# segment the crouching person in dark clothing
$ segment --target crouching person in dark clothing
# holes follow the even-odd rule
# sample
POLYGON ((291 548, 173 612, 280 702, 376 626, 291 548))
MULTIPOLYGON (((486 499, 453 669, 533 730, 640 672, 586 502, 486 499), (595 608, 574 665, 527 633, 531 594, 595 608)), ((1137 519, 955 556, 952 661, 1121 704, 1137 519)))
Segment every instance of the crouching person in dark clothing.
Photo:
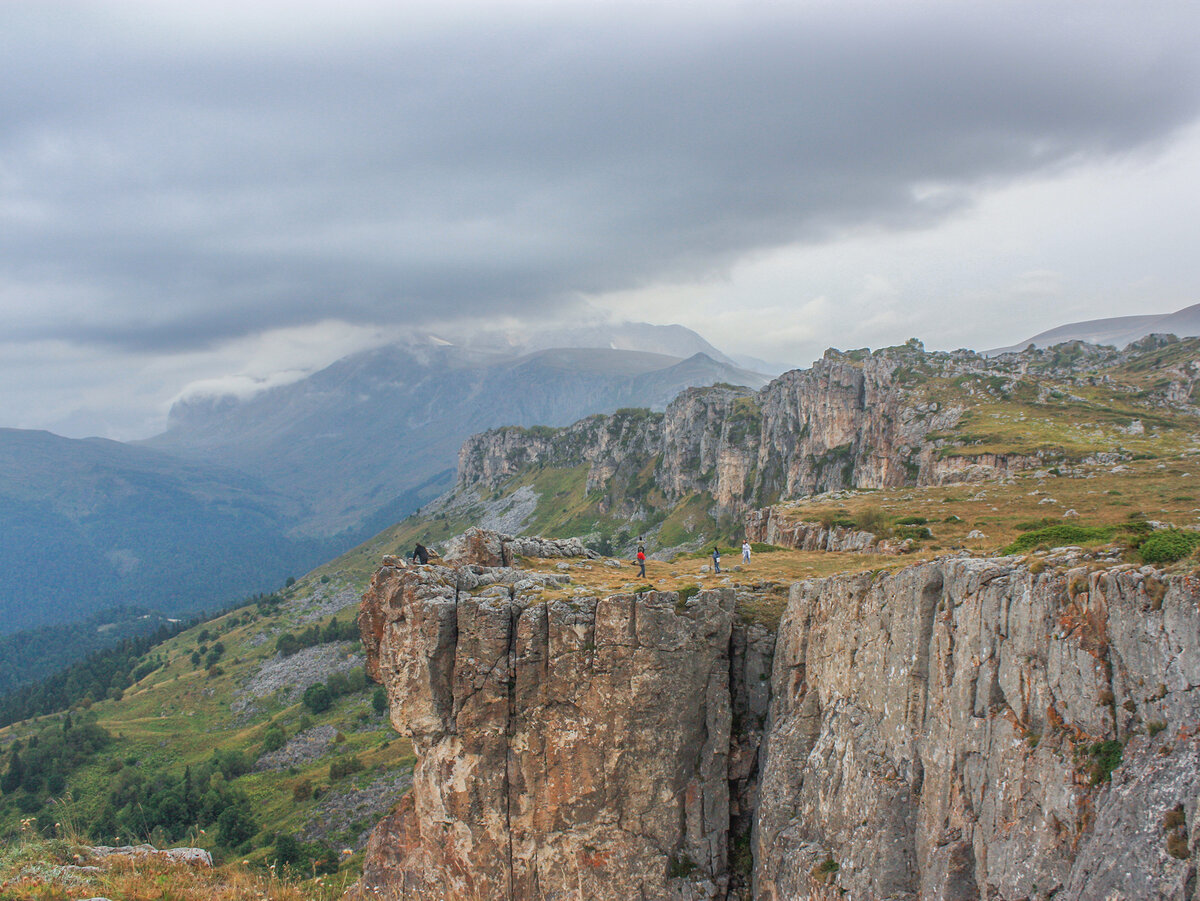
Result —
POLYGON ((414 563, 422 565, 427 565, 429 561, 429 551, 423 544, 417 543, 413 552, 412 557, 414 563))

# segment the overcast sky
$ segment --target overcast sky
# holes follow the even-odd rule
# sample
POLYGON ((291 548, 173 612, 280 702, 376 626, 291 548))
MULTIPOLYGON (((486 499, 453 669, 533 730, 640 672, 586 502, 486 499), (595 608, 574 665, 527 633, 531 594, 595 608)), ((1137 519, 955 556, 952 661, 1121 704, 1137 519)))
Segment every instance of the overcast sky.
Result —
POLYGON ((170 400, 200 385, 283 381, 419 323, 451 334, 465 324, 612 317, 691 326, 724 351, 806 366, 825 347, 885 346, 917 335, 931 347, 998 347, 1071 320, 1174 310, 1200 301, 1200 4, 1189 2, 702 3, 426 3, 181 2, 4 3, 0 12, 0 425, 129 438, 161 430, 170 400))

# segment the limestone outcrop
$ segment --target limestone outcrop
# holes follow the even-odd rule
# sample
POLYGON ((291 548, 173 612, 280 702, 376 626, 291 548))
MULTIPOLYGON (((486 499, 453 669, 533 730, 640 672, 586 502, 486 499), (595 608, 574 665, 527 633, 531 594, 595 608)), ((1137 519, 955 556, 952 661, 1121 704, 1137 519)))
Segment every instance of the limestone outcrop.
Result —
POLYGON ((834 524, 827 526, 821 523, 795 519, 774 506, 765 509, 748 511, 743 519, 748 540, 799 550, 895 555, 909 552, 914 544, 910 539, 880 539, 874 533, 834 524))
POLYGON ((1200 790, 1200 697, 1200 615, 1196 583, 1180 577, 1166 581, 1132 568, 1034 573, 1012 561, 961 558, 914 566, 893 575, 837 577, 796 585, 780 627, 772 680, 773 696, 756 829, 755 897, 761 901, 846 896, 862 899, 1194 899, 1196 803, 1200 790))
POLYGON ((363 601, 360 618, 371 673, 387 687, 394 725, 412 738, 418 759, 411 791, 371 837, 364 872, 366 896, 411 899, 677 899, 985 901, 1196 898, 1197 801, 1200 792, 1200 583, 1135 567, 1064 566, 1035 572, 1014 558, 950 557, 883 574, 842 575, 796 584, 776 633, 737 618, 734 590, 538 600, 567 577, 477 565, 380 569, 363 601))
POLYGON ((849 488, 888 488, 907 484, 928 485, 1003 477, 1045 462, 1035 455, 976 453, 953 436, 963 417, 965 405, 930 399, 923 385, 932 376, 988 385, 980 390, 1003 392, 1030 362, 1021 356, 997 361, 968 352, 927 353, 915 342, 870 353, 829 351, 809 369, 788 371, 758 391, 726 385, 686 389, 660 413, 634 409, 588 418, 562 429, 501 428, 470 437, 460 451, 458 490, 491 491, 507 478, 536 466, 587 468, 586 490, 604 492, 632 516, 639 515, 636 499, 652 486, 671 504, 696 493, 708 493, 718 511, 737 514, 784 499, 849 488))
POLYGON ((410 793, 369 839, 362 889, 368 897, 432 899, 546 899, 647 898, 711 899, 726 898, 729 818, 730 650, 734 595, 730 588, 703 592, 684 601, 671 592, 540 602, 518 589, 525 573, 476 565, 457 568, 381 569, 364 598, 360 619, 372 671, 387 687, 394 726, 411 738, 418 757, 410 793))
POLYGON ((580 538, 552 539, 537 537, 515 536, 478 528, 471 528, 462 534, 450 539, 446 544, 443 562, 452 565, 476 564, 494 567, 512 566, 518 557, 543 558, 565 558, 582 557, 594 559, 600 556, 586 547, 580 538))

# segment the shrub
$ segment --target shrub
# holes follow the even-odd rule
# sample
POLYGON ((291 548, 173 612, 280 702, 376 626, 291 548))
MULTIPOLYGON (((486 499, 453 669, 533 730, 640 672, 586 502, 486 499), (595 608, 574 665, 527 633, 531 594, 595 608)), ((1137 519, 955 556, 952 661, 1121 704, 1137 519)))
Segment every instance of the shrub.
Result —
POLYGON ((811 874, 815 880, 826 885, 831 884, 840 868, 840 866, 829 853, 823 861, 812 869, 811 874))
POLYGON ((1037 530, 1060 524, 1061 520, 1045 517, 1041 518, 1043 519, 1023 521, 1016 524, 1015 529, 1020 532, 1028 532, 1037 530))
POLYGON ((751 542, 751 549, 753 554, 760 554, 777 552, 787 550, 784 547, 763 542, 751 542))
POLYGON ((1149 564, 1167 564, 1175 562, 1189 555, 1200 541, 1200 534, 1190 535, 1175 529, 1167 529, 1155 532, 1144 539, 1139 546, 1139 551, 1143 561, 1149 564))
POLYGON ((224 846, 232 848, 250 839, 258 831, 247 805, 236 803, 225 808, 218 818, 218 826, 217 841, 224 846))
POLYGON ((249 772, 251 768, 250 760, 243 751, 235 750, 222 751, 216 748, 211 759, 214 768, 220 771, 225 780, 232 780, 249 772))
POLYGON ((332 697, 339 697, 349 693, 349 681, 345 673, 339 672, 334 672, 329 675, 325 683, 327 689, 332 697))
POLYGON ((854 520, 856 527, 863 531, 877 533, 883 529, 886 522, 886 518, 883 512, 879 507, 873 506, 868 506, 859 511, 856 515, 854 520))
POLYGON ((749 879, 753 869, 753 856, 750 833, 746 832, 735 840, 730 851, 730 865, 734 872, 741 874, 744 878, 749 879))
POLYGON ((340 760, 336 760, 330 763, 329 772, 329 777, 331 781, 335 781, 344 777, 363 770, 363 765, 360 759, 356 755, 352 755, 340 760))
POLYGON ((261 750, 262 753, 269 753, 280 749, 286 744, 286 735, 280 725, 276 723, 271 725, 265 732, 261 750))
POLYGON ((1111 774, 1120 764, 1122 760, 1123 748, 1122 743, 1113 739, 1093 744, 1090 749, 1092 760, 1090 775, 1090 780, 1093 785, 1098 785, 1104 782, 1111 781, 1111 774))
POLYGON ((372 707, 375 712, 379 714, 387 713, 388 707, 388 698, 385 690, 382 686, 376 688, 372 696, 372 707))
POLYGON ((308 687, 303 694, 302 702, 312 713, 317 714, 324 712, 331 708, 333 701, 332 695, 323 683, 317 683, 308 687))
POLYGON ((1076 545, 1092 542, 1110 540, 1116 532, 1116 526, 1087 526, 1071 524, 1058 524, 1053 526, 1037 529, 1023 534, 1003 550, 1005 554, 1020 553, 1041 546, 1053 547, 1057 546, 1076 545))
POLYGON ((282 833, 277 836, 275 843, 275 863, 280 866, 294 865, 303 862, 303 853, 297 839, 293 835, 282 833))
POLYGON ((896 525, 913 525, 917 526, 926 525, 928 521, 927 517, 915 515, 906 516, 896 520, 896 525))
POLYGON ((1148 598, 1151 602, 1152 609, 1156 610, 1160 610, 1166 593, 1166 584, 1162 581, 1151 576, 1146 578, 1144 582, 1144 589, 1148 598))

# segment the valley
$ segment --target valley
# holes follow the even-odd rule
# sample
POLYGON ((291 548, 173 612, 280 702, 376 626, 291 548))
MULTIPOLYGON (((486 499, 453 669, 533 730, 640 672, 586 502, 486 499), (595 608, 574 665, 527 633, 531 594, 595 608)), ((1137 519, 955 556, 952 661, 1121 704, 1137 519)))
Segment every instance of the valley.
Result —
MULTIPOLYGON (((691 897, 750 898, 754 880, 775 882, 786 897, 822 897, 824 884, 876 897, 878 880, 849 832, 802 832, 756 800, 760 780, 787 779, 761 750, 797 703, 771 648, 793 641, 804 597, 857 598, 856 605, 911 603, 909 585, 940 579, 965 611, 977 603, 974 572, 1000 573, 1016 599, 1030 591, 1075 623, 1051 643, 1084 640, 1105 611, 1075 597, 1086 582, 1113 604, 1139 604, 1162 585, 1164 610, 1186 611, 1200 511, 1200 422, 1189 403, 1195 344, 1165 342, 1117 353, 1066 348, 1003 362, 1000 374, 985 372, 974 355, 928 355, 911 345, 865 357, 826 355, 826 369, 781 379, 759 393, 725 386, 687 390, 662 413, 632 408, 558 429, 500 429, 466 441, 457 486, 422 510, 285 586, 172 636, 128 663, 130 675, 105 697, 80 697, 63 710, 0 729, 7 788, 0 799, 0 823, 18 849, 86 834, 94 842, 198 845, 215 852, 217 884, 253 880, 273 863, 289 876, 263 891, 269 897, 336 897, 359 878, 386 891, 398 868, 417 867, 428 881, 450 860, 425 853, 412 804, 459 810, 434 773, 440 738, 405 712, 424 690, 392 678, 436 649, 387 658, 370 610, 388 578, 416 593, 377 609, 397 611, 429 594, 480 606, 473 626, 460 618, 451 654, 511 662, 470 676, 472 663, 455 664, 474 701, 437 701, 428 711, 455 709, 461 741, 491 741, 497 727, 473 716, 501 716, 507 685, 522 684, 523 650, 504 634, 541 610, 567 630, 600 629, 600 609, 642 610, 636 618, 716 616, 728 633, 708 665, 726 672, 728 720, 701 728, 728 732, 727 779, 703 775, 710 787, 728 782, 727 813, 705 807, 701 831, 654 839, 678 847, 675 856, 605 846, 614 836, 569 840, 627 862, 620 878, 600 865, 591 896, 631 878, 691 897), (464 544, 453 536, 488 528, 515 535, 580 536, 591 557, 520 555, 515 569, 399 568, 418 540, 447 554, 464 544), (92 737, 69 760, 54 749, 81 727, 92 737), (911 423, 926 415, 903 444, 873 417, 911 423), (630 555, 640 533, 652 551, 643 580, 630 555), (837 465, 830 469, 813 435, 838 441, 837 465), (874 371, 881 392, 867 412, 863 384, 874 371), (783 444, 780 415, 806 422, 783 444), (414 844, 402 853, 384 850, 398 833, 414 844), (61 782, 35 761, 60 760, 61 782), (712 546, 722 549, 722 574, 711 571, 712 546), (796 490, 817 474, 826 491, 796 490), (742 564, 740 543, 749 535, 752 562, 742 564), (750 823, 774 823, 752 841, 750 823)), ((1144 766, 1150 722, 1190 736, 1191 708, 1164 673, 1138 670, 1121 677, 1167 686, 1167 695, 1060 684, 1054 723, 1008 699, 1024 736, 1077 762, 1094 745, 1118 741, 1131 765, 1144 766), (1083 713, 1076 692, 1110 690, 1120 710, 1103 723, 1083 713)), ((580 729, 597 717, 620 745, 625 721, 612 688, 582 703, 580 729)), ((476 858, 463 851, 478 881, 458 887, 456 897, 494 897, 506 857, 476 858)), ((554 793, 566 822, 630 803, 637 793, 574 800, 554 793)), ((535 735, 568 734, 545 706, 523 713, 519 694, 515 716, 535 735)), ((911 779, 911 755, 943 754, 943 750, 876 750, 901 768, 849 779, 911 779)), ((1069 804, 1103 805, 1108 781, 1089 784, 1086 767, 1069 804)), ((976 837, 950 856, 979 855, 996 840, 972 814, 976 837)), ((836 626, 868 649, 876 644, 870 617, 836 626)), ((512 826, 473 822, 464 807, 462 826, 493 842, 512 826)), ((975 643, 980 620, 949 625, 944 641, 975 643)), ((549 792, 583 751, 562 746, 563 766, 542 772, 549 792)), ((645 767, 666 767, 694 741, 682 736, 645 767)), ((1072 884, 1072 851, 1039 884, 1072 884)), ((522 823, 520 844, 551 840, 536 818, 522 823)), ((98 891, 130 873, 103 870, 89 883, 98 891)), ((921 854, 927 840, 898 825, 900 840, 921 854)), ((679 674, 663 697, 694 690, 694 680, 679 674)), ((920 857, 909 872, 930 880, 934 858, 920 857)), ((1061 778, 1037 751, 1038 779, 1061 778)), ((134 881, 122 883, 127 897, 155 897, 134 881)), ((836 618, 842 600, 812 601, 836 618)), ((516 798, 486 779, 477 790, 516 798)), ((977 879, 1026 879, 977 869, 977 879)), ((981 714, 991 724, 1008 715, 999 707, 981 714)), ((944 881, 933 897, 956 897, 944 881)), ((16 869, 4 877, 28 886, 16 869)))

